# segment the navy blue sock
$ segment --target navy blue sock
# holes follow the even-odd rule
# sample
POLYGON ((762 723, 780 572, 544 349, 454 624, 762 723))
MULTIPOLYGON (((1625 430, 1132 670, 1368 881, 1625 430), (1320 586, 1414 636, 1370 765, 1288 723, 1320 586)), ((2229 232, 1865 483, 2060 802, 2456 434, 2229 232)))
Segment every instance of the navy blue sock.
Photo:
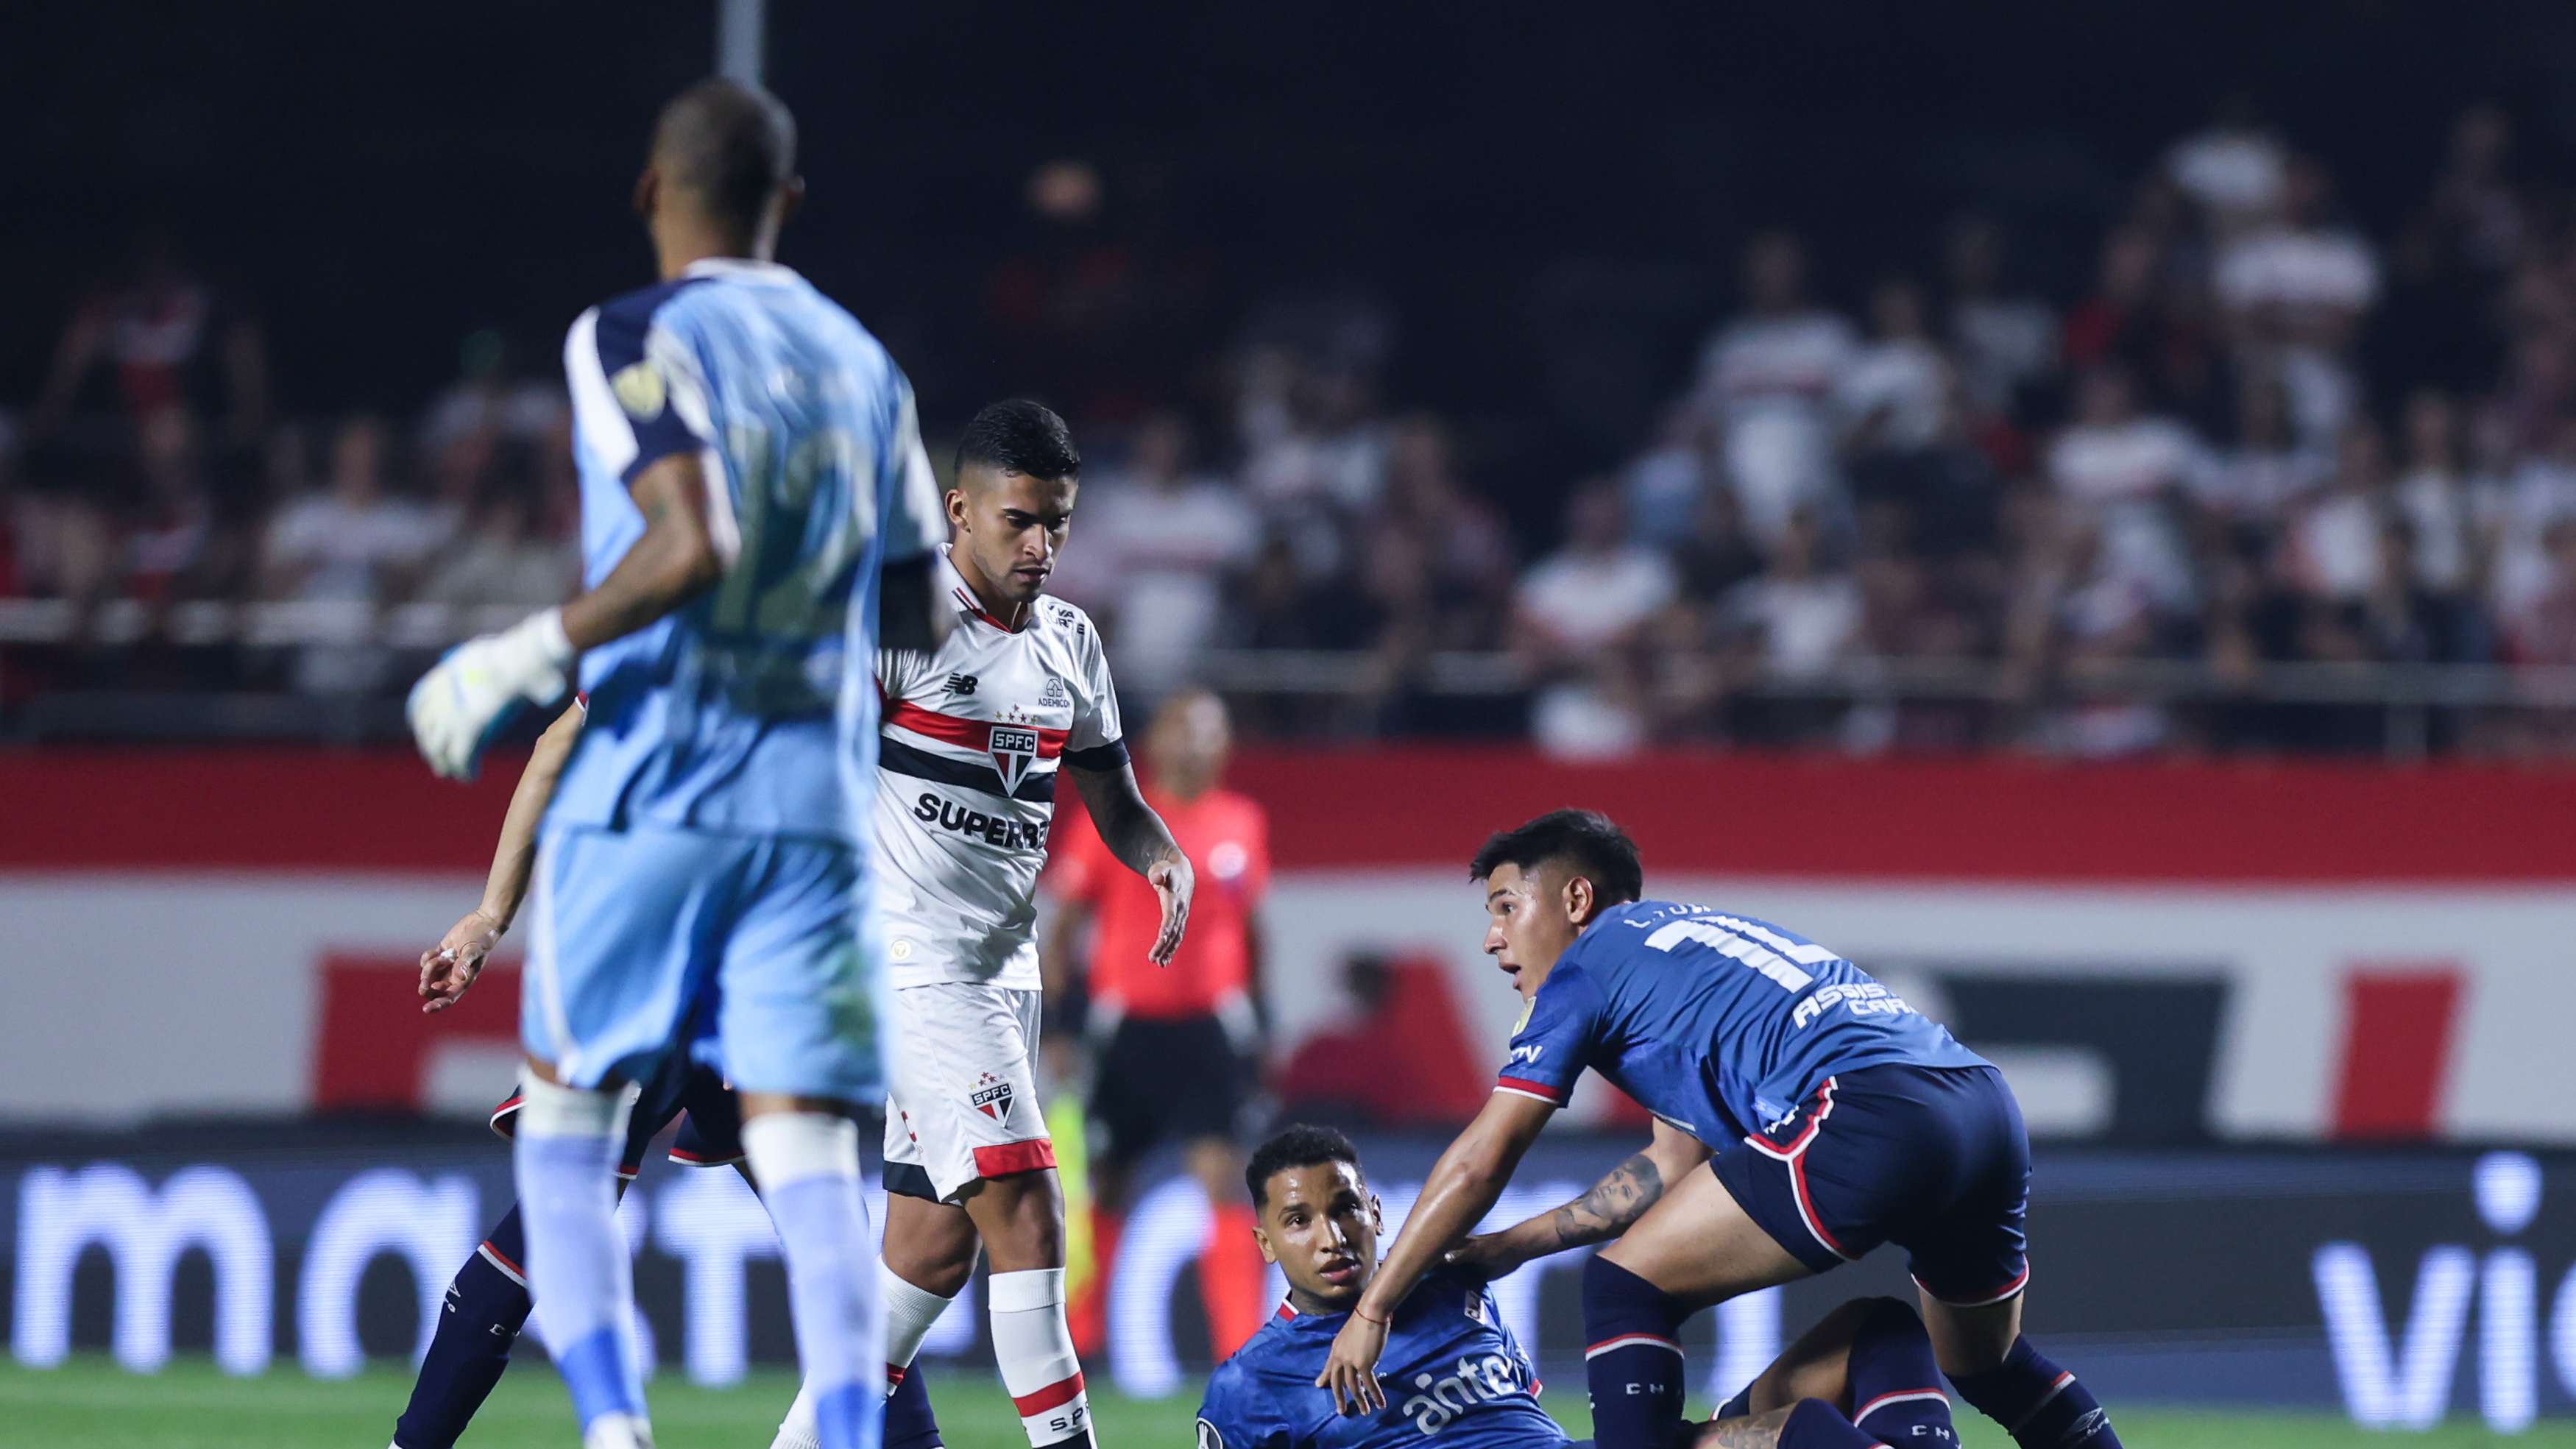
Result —
POLYGON ((1984 1373, 1951 1380, 1966 1401, 2005 1428, 2020 1449, 2120 1449, 2120 1443, 2098 1401, 2068 1372, 2039 1354, 2026 1336, 2017 1339, 2002 1365, 1984 1373))
POLYGON ((943 1444, 927 1393, 922 1361, 915 1359, 885 1405, 882 1438, 883 1449, 940 1449, 943 1444))
POLYGON ((1820 1398, 1804 1398, 1788 1410, 1788 1422, 1780 1426, 1780 1449, 1886 1449, 1876 1437, 1852 1427, 1852 1422, 1820 1398))
POLYGON ((394 1443, 402 1449, 451 1449, 508 1366, 510 1350, 530 1313, 532 1298, 522 1279, 525 1248, 516 1205, 452 1279, 433 1338, 421 1365, 412 1395, 395 1428, 394 1443))
POLYGON ((1683 1441, 1684 1362, 1676 1331, 1689 1314, 1680 1302, 1638 1276, 1597 1255, 1585 1264, 1582 1283, 1583 1313, 1587 1344, 1587 1374, 1598 1449, 1671 1449, 1683 1441))
POLYGON ((1852 1424, 1830 1404, 1818 1399, 1804 1399, 1794 1405, 1776 1440, 1777 1449, 1885 1449, 1879 1439, 1852 1424))
POLYGON ((1919 1449, 1941 1449, 1958 1443, 1943 1382, 1927 1332, 1913 1308, 1899 1299, 1874 1299, 1855 1332, 1847 1363, 1853 1423, 1878 1439, 1919 1449))

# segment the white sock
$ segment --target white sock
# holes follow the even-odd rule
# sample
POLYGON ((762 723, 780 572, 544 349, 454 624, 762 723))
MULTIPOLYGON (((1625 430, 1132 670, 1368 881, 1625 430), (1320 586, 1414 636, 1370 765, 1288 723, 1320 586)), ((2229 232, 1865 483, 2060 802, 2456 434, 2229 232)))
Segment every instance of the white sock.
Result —
POLYGON ((1012 1395, 1032 1447, 1092 1444, 1084 1381, 1067 1324, 1064 1290, 1064 1268, 993 1273, 988 1282, 991 1327, 997 1361, 1006 1391, 1012 1395))
POLYGON ((633 1291, 626 1240, 615 1224, 617 1158, 630 1102, 622 1092, 581 1090, 530 1077, 522 1085, 523 1102, 513 1143, 514 1174, 528 1246, 529 1288, 543 1302, 548 1346, 570 1391, 588 1449, 625 1449, 650 1445, 634 1334, 633 1291))
MULTIPOLYGON (((877 1443, 884 1396, 878 1386, 883 1363, 874 1256, 869 1250, 865 1207, 860 1194, 857 1127, 846 1119, 820 1112, 785 1112, 756 1115, 742 1127, 742 1146, 781 1240, 787 1264, 792 1315, 807 1403, 819 1449, 872 1449, 877 1443)), ((795 1426, 794 1408, 782 1433, 795 1426)))
POLYGON ((801 1384, 799 1390, 773 1440, 771 1449, 822 1449, 810 1390, 801 1384))
POLYGON ((953 1300, 913 1284, 881 1263, 879 1267, 880 1295, 885 1308, 886 1393, 891 1396, 916 1357, 924 1338, 953 1300))

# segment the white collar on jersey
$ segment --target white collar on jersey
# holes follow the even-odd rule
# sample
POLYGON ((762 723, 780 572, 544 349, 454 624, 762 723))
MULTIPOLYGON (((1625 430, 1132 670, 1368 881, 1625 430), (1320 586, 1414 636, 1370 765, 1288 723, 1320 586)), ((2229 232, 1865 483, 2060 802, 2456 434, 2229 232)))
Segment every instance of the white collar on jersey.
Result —
POLYGON ((683 276, 723 277, 741 280, 779 283, 801 280, 800 275, 791 268, 775 262, 733 257, 708 257, 691 263, 684 269, 683 276))
POLYGON ((981 603, 954 564, 951 552, 953 544, 943 543, 938 546, 938 567, 948 588, 960 609, 988 625, 1005 633, 1021 633, 1035 620, 1034 600, 1020 630, 1012 629, 983 610, 981 603))

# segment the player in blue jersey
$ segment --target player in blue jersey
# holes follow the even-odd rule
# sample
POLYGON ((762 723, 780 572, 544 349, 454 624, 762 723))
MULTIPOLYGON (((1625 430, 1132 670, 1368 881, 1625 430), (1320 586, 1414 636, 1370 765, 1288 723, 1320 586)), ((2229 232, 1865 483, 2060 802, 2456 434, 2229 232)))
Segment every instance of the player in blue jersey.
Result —
POLYGON ((720 1072, 740 1091, 744 1148, 783 1245, 799 1353, 825 1449, 873 1449, 882 1406, 880 1323, 859 1187, 857 1116, 882 1093, 866 814, 876 748, 875 647, 935 648, 946 616, 930 607, 940 505, 902 373, 856 320, 770 256, 799 198, 792 118, 764 91, 714 79, 689 88, 662 110, 634 199, 654 243, 660 282, 582 313, 565 344, 582 488, 586 591, 564 606, 455 650, 417 684, 407 706, 416 740, 441 774, 470 776, 486 743, 522 707, 562 695, 576 656, 589 714, 540 827, 520 1025, 527 1062, 514 1156, 532 1280, 589 1449, 638 1449, 651 1443, 632 1335, 630 1266, 613 1218, 625 1084, 654 1081, 677 1053, 720 1072))
MULTIPOLYGON (((1404 1449, 1430 1436, 1459 1449, 1580 1449, 1538 1405, 1539 1382, 1533 1361, 1506 1325, 1482 1272, 1460 1264, 1432 1269, 1390 1310, 1384 1354, 1386 1394, 1369 1412, 1346 1416, 1314 1389, 1338 1332, 1378 1274, 1379 1207, 1352 1143, 1336 1130, 1302 1125, 1283 1129, 1254 1152, 1245 1175, 1256 1213, 1255 1243, 1289 1280, 1289 1295, 1272 1319, 1212 1374, 1198 1420, 1198 1449, 1404 1449)), ((1848 1411, 1879 1428, 1899 1405, 1940 1399, 1928 1338, 1905 1305, 1880 1298, 1844 1305, 1783 1354, 1713 1423, 1690 1429, 1696 1449, 1769 1449, 1850 1442, 1848 1411)))
POLYGON ((1645 901, 1635 845, 1603 816, 1568 809, 1492 837, 1471 867, 1487 888, 1487 949, 1528 1004, 1494 1096, 1438 1163, 1379 1276, 1342 1329, 1319 1384, 1366 1407, 1383 1401, 1372 1372, 1384 1343, 1384 1318, 1417 1279, 1444 1260, 1497 1273, 1547 1252, 1617 1238, 1584 1268, 1587 1365, 1601 1449, 1660 1449, 1684 1440, 1678 1328, 1693 1312, 1729 1298, 1827 1270, 1891 1241, 1906 1248, 1940 1367, 1967 1401, 2006 1427, 2023 1449, 2115 1449, 2119 1441, 2091 1393, 2020 1335, 2029 1154, 2019 1111, 2001 1074, 1834 951, 1775 926, 1706 906, 1645 901), (1588 1067, 1655 1114, 1652 1142, 1573 1203, 1493 1235, 1466 1237, 1495 1202, 1522 1154, 1588 1067))
POLYGON ((1254 1234, 1265 1259, 1277 1263, 1291 1286, 1279 1312, 1212 1374, 1198 1420, 1197 1449, 1397 1449, 1433 1435, 1456 1449, 1566 1449, 1568 1436, 1537 1404, 1539 1385, 1534 1365, 1503 1321, 1494 1297, 1479 1276, 1435 1268, 1389 1309, 1385 1400, 1366 1416, 1344 1417, 1313 1385, 1335 1335, 1376 1274, 1380 1213, 1353 1146, 1339 1131, 1294 1125, 1256 1149, 1245 1174, 1259 1223, 1254 1234))

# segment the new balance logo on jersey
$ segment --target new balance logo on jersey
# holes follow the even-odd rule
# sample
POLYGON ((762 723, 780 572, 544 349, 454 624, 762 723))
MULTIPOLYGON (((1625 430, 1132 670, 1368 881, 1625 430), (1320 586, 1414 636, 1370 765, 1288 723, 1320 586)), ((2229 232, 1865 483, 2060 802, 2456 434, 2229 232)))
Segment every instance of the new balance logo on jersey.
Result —
POLYGON ((1033 729, 996 725, 991 728, 988 749, 1006 794, 1016 791, 1039 750, 1039 734, 1033 729))
POLYGON ((950 673, 945 682, 945 691, 948 695, 960 698, 970 697, 974 695, 980 682, 975 674, 959 672, 950 673))
POLYGON ((970 1093, 970 1106, 997 1122, 1007 1120, 1015 1095, 1012 1084, 1007 1080, 996 1078, 992 1073, 984 1073, 983 1078, 985 1083, 970 1093))

